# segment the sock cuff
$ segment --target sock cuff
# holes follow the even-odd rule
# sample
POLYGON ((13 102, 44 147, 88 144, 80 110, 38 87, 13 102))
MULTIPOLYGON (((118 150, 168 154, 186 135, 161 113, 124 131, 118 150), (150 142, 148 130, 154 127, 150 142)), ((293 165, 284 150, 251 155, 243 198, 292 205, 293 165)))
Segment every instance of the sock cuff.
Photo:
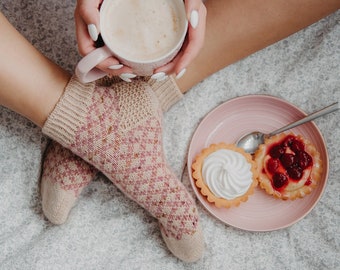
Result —
POLYGON ((64 146, 68 146, 74 141, 75 133, 80 125, 85 123, 87 112, 86 108, 90 105, 91 100, 95 86, 95 83, 82 84, 74 75, 67 85, 63 94, 54 109, 48 117, 42 129, 43 133, 58 142, 64 146))
POLYGON ((172 76, 169 76, 168 78, 162 81, 158 81, 150 79, 147 81, 155 93, 160 103, 161 107, 163 111, 164 112, 170 109, 170 107, 180 100, 183 96, 182 92, 179 89, 175 80, 172 76))
MULTIPOLYGON (((139 79, 149 84, 152 89, 156 95, 160 103, 163 113, 171 108, 170 107, 180 100, 184 96, 179 89, 175 80, 171 75, 166 79, 162 81, 158 81, 151 78, 147 76, 148 77, 140 77, 133 80, 139 79)), ((96 84, 109 87, 113 84, 123 81, 119 77, 115 76, 111 77, 105 76, 105 77, 97 81, 96 84)))

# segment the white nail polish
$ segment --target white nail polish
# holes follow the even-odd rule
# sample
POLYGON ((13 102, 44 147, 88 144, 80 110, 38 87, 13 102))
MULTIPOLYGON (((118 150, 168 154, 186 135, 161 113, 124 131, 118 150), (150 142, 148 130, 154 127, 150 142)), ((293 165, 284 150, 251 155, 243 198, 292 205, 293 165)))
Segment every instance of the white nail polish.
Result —
POLYGON ((159 82, 163 81, 168 78, 168 75, 166 75, 161 78, 157 79, 157 82, 159 82))
POLYGON ((159 81, 165 80, 167 77, 167 75, 163 72, 160 72, 156 73, 151 76, 151 80, 152 79, 159 81))
POLYGON ((118 65, 113 65, 108 67, 109 69, 116 70, 120 69, 124 66, 121 64, 116 64, 118 65))
POLYGON ((176 75, 176 79, 179 79, 185 74, 186 70, 185 68, 183 69, 176 75))
POLYGON ((98 32, 96 27, 95 24, 89 24, 88 27, 88 32, 92 40, 95 41, 98 39, 98 32))
POLYGON ((123 80, 127 82, 131 82, 132 81, 131 79, 136 77, 137 75, 129 73, 122 73, 119 77, 123 80))
POLYGON ((193 10, 191 13, 190 18, 190 25, 193 26, 191 27, 195 29, 198 25, 199 19, 199 15, 197 10, 193 10))

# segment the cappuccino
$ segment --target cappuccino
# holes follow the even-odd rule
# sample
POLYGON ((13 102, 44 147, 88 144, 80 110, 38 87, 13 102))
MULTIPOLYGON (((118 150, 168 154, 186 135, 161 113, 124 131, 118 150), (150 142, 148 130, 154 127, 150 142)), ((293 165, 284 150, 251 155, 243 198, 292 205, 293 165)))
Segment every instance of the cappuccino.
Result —
POLYGON ((144 62, 152 61, 165 56, 173 52, 183 40, 183 35, 185 35, 186 18, 177 0, 105 0, 105 10, 101 11, 101 30, 105 43, 117 56, 128 60, 144 62))
POLYGON ((113 56, 118 59, 120 63, 130 67, 135 75, 144 76, 151 76, 156 68, 160 67, 170 62, 180 50, 186 36, 188 22, 186 17, 185 6, 183 0, 104 0, 101 5, 100 10, 100 31, 104 42, 104 46, 94 50, 80 60, 76 68, 76 73, 80 80, 85 83, 94 81, 107 75, 104 71, 100 70, 96 66, 105 59, 113 56))

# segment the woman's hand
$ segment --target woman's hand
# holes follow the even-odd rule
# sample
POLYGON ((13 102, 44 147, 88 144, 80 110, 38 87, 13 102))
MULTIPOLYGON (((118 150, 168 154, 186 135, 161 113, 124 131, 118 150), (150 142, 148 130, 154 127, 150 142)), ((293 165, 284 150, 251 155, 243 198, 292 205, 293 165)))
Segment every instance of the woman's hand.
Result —
MULTIPOLYGON (((177 78, 179 78, 184 75, 186 68, 190 63, 198 54, 203 45, 204 41, 206 18, 207 11, 205 6, 201 0, 186 0, 185 3, 189 24, 187 37, 180 52, 178 54, 171 62, 155 70, 154 78, 160 79, 168 74, 175 73, 177 78)), ((76 34, 78 43, 78 48, 81 55, 86 55, 96 48, 96 42, 100 33, 99 10, 101 4, 103 0, 78 0, 75 11, 76 34)), ((98 68, 108 74, 113 75, 118 75, 124 80, 129 81, 135 76, 131 68, 123 65, 115 57, 109 57, 96 66, 98 68)))
POLYGON ((204 43, 207 11, 205 6, 202 0, 186 0, 185 5, 189 24, 187 37, 180 52, 173 60, 173 61, 155 70, 155 73, 161 77, 161 74, 170 74, 175 73, 177 79, 183 76, 185 72, 187 67, 193 60, 198 54, 204 43))
MULTIPOLYGON (((76 35, 78 44, 78 48, 81 55, 84 56, 88 54, 96 48, 96 42, 98 38, 100 32, 99 13, 99 9, 101 4, 103 0, 78 0, 76 6, 75 13, 76 35)), ((132 75, 132 69, 128 67, 121 64, 117 59, 113 57, 109 57, 100 63, 100 64, 96 67, 108 74, 113 75, 119 75, 124 80, 128 81, 136 75, 132 75)))

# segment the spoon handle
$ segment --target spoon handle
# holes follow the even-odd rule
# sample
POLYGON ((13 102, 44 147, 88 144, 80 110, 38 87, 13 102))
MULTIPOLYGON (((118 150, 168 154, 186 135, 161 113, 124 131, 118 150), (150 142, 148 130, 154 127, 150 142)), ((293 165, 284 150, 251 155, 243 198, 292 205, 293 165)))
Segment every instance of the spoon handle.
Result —
POLYGON ((287 130, 293 128, 297 126, 313 120, 326 114, 330 113, 339 109, 339 104, 340 103, 336 102, 320 110, 308 115, 305 117, 297 121, 291 123, 281 128, 270 133, 269 136, 272 136, 287 130))

